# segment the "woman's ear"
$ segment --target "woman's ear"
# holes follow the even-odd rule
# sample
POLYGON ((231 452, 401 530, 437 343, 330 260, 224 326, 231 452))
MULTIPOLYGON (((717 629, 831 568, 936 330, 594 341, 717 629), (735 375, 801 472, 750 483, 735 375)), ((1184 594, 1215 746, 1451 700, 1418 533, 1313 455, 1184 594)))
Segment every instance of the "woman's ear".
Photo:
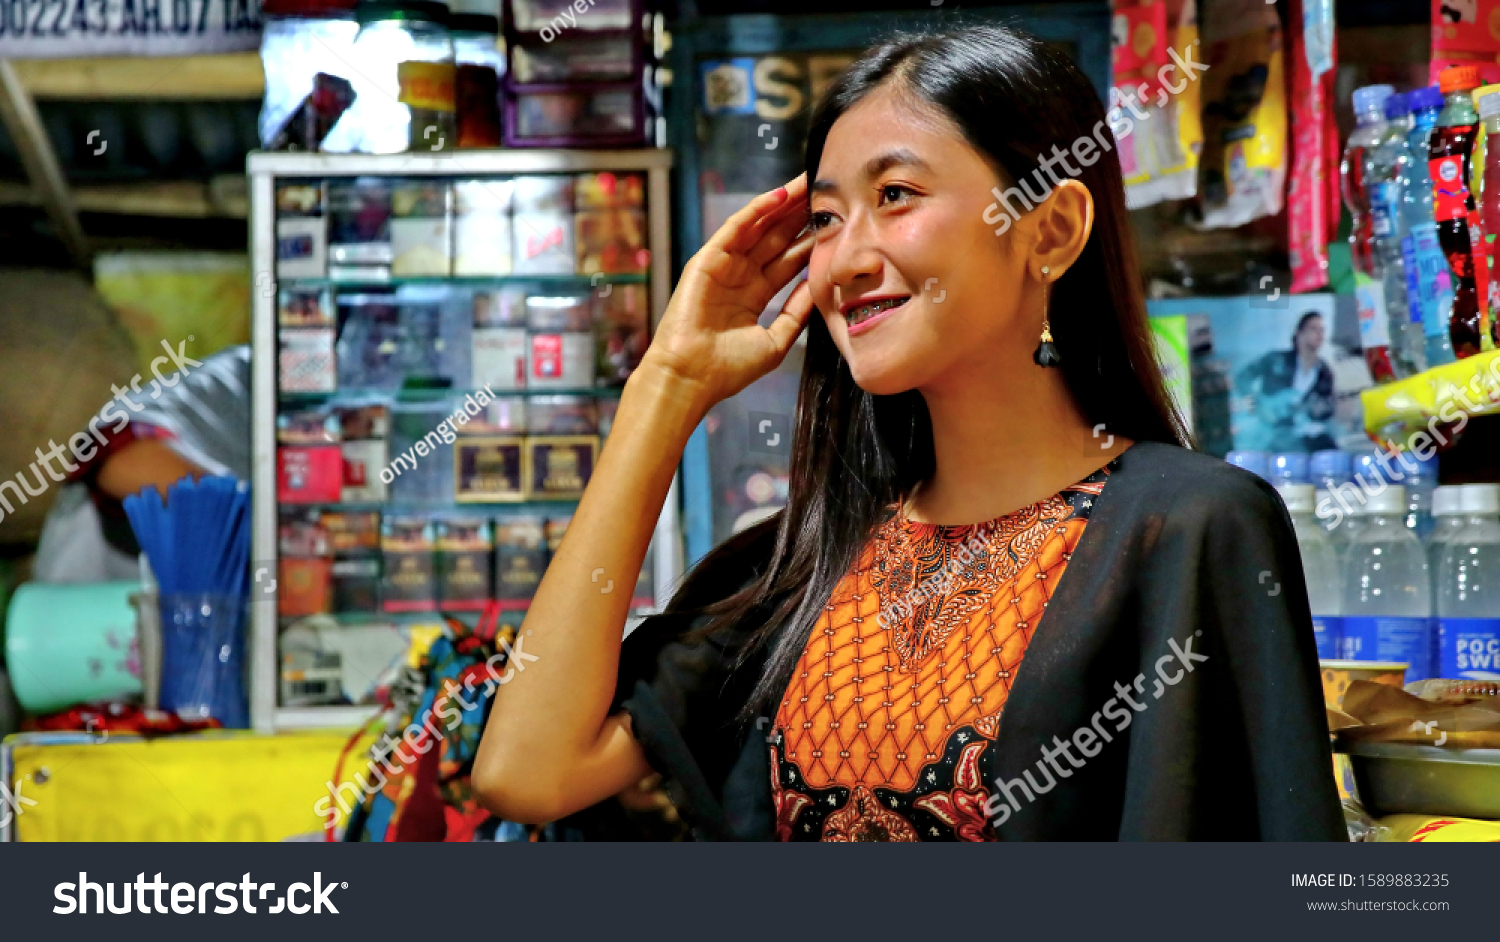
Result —
POLYGON ((1077 180, 1064 179, 1036 210, 1035 239, 1032 250, 1031 264, 1038 273, 1044 265, 1049 269, 1051 280, 1061 276, 1080 256, 1088 240, 1094 219, 1094 208, 1091 194, 1087 187, 1077 180))

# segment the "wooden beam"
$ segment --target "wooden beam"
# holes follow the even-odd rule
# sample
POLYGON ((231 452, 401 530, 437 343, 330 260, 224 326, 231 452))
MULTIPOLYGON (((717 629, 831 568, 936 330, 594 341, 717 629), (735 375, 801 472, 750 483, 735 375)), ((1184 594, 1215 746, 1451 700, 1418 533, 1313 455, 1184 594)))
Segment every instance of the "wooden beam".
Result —
POLYGON ((74 207, 67 183, 37 112, 34 101, 23 86, 9 59, 0 59, 0 116, 16 148, 31 185, 56 228, 61 240, 78 265, 87 272, 92 270, 92 253, 74 207))
MULTIPOLYGON (((72 188, 73 200, 78 212, 175 218, 246 218, 248 214, 248 187, 244 175, 216 177, 207 184, 200 181, 173 181, 145 180, 133 183, 97 184, 75 184, 72 188)), ((0 181, 0 205, 39 205, 41 200, 32 188, 24 184, 0 181)))
POLYGON ((34 99, 105 100, 203 100, 258 99, 264 95, 264 77, 259 53, 251 52, 164 57, 129 57, 13 60, 14 69, 34 99))

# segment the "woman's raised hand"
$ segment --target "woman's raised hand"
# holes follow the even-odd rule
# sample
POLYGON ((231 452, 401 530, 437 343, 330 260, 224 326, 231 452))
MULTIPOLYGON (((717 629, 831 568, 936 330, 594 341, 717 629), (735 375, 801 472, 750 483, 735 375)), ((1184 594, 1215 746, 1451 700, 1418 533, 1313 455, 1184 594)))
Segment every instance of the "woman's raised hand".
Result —
POLYGON ((808 218, 805 173, 779 189, 760 195, 728 219, 686 265, 641 366, 658 369, 689 384, 704 411, 777 367, 806 323, 813 306, 807 283, 798 284, 774 322, 765 329, 758 325, 759 316, 770 301, 806 264, 814 241, 812 233, 802 234, 808 218))

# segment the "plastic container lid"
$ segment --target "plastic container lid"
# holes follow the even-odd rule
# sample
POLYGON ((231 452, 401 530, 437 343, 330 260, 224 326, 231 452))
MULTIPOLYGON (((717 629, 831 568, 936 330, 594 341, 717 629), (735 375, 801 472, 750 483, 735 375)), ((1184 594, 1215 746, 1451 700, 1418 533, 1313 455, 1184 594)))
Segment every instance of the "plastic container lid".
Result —
MULTIPOLYGON (((1385 84, 1362 87, 1355 90, 1352 97, 1355 114, 1361 122, 1383 117, 1385 102, 1394 92, 1394 87, 1385 84)), ((1473 87, 1478 85, 1476 70, 1476 80, 1473 87)))
POLYGON ((1404 516, 1407 510, 1405 488, 1401 485, 1389 485, 1377 493, 1372 491, 1364 491, 1365 502, 1362 506, 1354 501, 1354 514, 1359 515, 1374 515, 1379 514, 1404 516))
POLYGON ((436 0, 360 0, 355 11, 357 21, 361 26, 382 21, 421 21, 447 25, 450 15, 447 5, 436 0))
POLYGON ((1457 485, 1443 485, 1438 487, 1433 491, 1431 512, 1434 517, 1441 516, 1453 516, 1462 514, 1461 499, 1462 486, 1457 485))
POLYGON ((1466 514, 1494 515, 1500 512, 1500 484, 1469 484, 1460 486, 1460 500, 1462 511, 1466 514))
POLYGON ((1279 484, 1284 483, 1309 483, 1309 454, 1298 452, 1278 453, 1270 455, 1269 470, 1273 483, 1279 484))
POLYGON ((1331 449, 1314 452, 1309 459, 1309 473, 1313 479, 1333 478, 1340 482, 1348 480, 1352 466, 1352 460, 1349 454, 1339 450, 1331 449))
POLYGON ((1279 483, 1276 487, 1289 513, 1313 513, 1315 505, 1315 490, 1312 484, 1294 483, 1279 483))
POLYGON ((1407 94, 1403 93, 1395 93, 1386 99, 1384 107, 1385 117, 1389 120, 1409 115, 1411 111, 1407 94))
POLYGON ((1408 105, 1413 113, 1425 110, 1441 109, 1444 105, 1444 96, 1442 90, 1436 86, 1432 86, 1417 89, 1407 93, 1408 105))
POLYGON ((1251 472, 1264 479, 1269 479, 1269 457, 1267 453, 1258 451, 1231 451, 1226 456, 1226 462, 1251 472))
POLYGON ((1444 95, 1459 91, 1471 90, 1479 87, 1482 82, 1479 70, 1476 66, 1466 65, 1464 66, 1455 66, 1442 70, 1439 76, 1439 88, 1444 95))

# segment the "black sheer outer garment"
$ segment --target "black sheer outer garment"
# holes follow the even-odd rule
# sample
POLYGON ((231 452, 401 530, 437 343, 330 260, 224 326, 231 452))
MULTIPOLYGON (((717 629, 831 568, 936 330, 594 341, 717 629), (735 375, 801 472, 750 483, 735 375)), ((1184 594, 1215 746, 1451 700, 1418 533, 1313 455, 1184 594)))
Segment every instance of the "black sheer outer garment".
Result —
MULTIPOLYGON (((1334 780, 1306 586, 1291 521, 1276 491, 1260 478, 1217 459, 1165 444, 1138 443, 1121 455, 1025 655, 1000 721, 995 767, 1009 788, 986 782, 992 797, 986 811, 1000 840, 1347 840, 1334 780), (1076 743, 1069 751, 1082 767, 1058 755, 1057 742, 1076 743)), ((767 719, 737 720, 762 663, 754 656, 734 667, 751 629, 741 625, 696 636, 706 620, 670 612, 647 619, 624 643, 615 700, 699 839, 774 840, 767 719)), ((706 601, 730 594, 766 565, 775 530, 765 525, 740 537, 740 551, 692 579, 684 591, 706 601)))

